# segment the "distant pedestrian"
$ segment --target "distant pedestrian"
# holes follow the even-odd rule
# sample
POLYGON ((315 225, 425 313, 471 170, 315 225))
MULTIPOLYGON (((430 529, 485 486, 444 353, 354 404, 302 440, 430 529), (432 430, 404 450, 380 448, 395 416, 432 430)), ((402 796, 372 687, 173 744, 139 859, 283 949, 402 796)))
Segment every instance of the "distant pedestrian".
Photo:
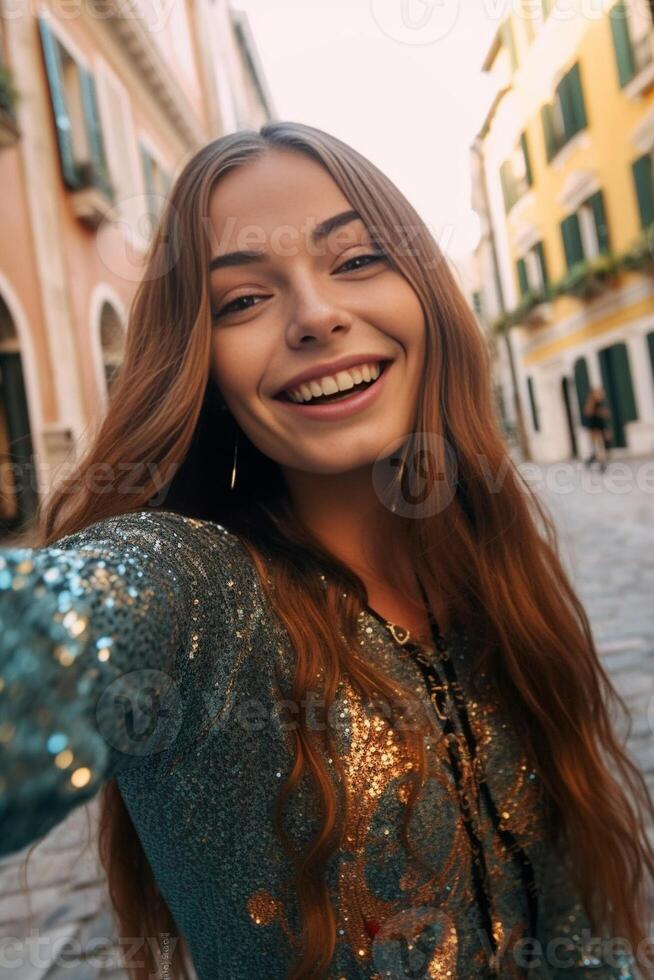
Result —
POLYGON ((606 468, 608 457, 608 447, 611 435, 610 424, 610 413, 603 388, 599 386, 590 390, 584 406, 583 417, 583 425, 590 430, 592 454, 585 461, 585 465, 589 467, 594 461, 598 462, 602 473, 606 468))

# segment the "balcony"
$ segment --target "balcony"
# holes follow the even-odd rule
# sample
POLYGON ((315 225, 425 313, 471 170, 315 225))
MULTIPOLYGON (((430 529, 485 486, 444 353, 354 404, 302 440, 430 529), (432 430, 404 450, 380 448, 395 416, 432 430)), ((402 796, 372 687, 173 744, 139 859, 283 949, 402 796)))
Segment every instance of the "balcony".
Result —
POLYGON ((92 229, 96 229, 114 205, 115 194, 107 172, 92 161, 85 161, 76 164, 76 173, 78 186, 70 192, 74 211, 79 220, 92 229))
POLYGON ((541 326, 552 321, 552 309, 549 299, 549 290, 537 289, 530 289, 522 297, 518 305, 512 310, 503 314, 494 321, 491 329, 494 334, 502 333, 514 326, 541 326))
POLYGON ((0 67, 0 149, 16 144, 20 134, 15 117, 15 106, 19 96, 13 85, 11 76, 7 68, 0 67))
POLYGON ((573 265, 563 277, 552 287, 551 292, 553 297, 564 295, 572 296, 583 301, 591 301, 618 283, 621 267, 619 260, 615 256, 608 254, 602 254, 591 259, 585 259, 573 265))

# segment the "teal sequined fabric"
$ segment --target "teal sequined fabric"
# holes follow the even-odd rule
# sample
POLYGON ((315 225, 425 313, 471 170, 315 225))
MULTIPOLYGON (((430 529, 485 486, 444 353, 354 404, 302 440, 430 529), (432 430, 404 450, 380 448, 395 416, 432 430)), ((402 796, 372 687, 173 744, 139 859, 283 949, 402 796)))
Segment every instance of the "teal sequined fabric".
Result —
MULTIPOLYGON (((93 798, 105 780, 115 777, 159 887, 187 943, 199 980, 283 980, 295 959, 300 915, 292 892, 284 887, 291 870, 272 826, 274 803, 292 763, 288 713, 280 711, 278 686, 293 679, 293 654, 288 636, 266 600, 250 556, 238 537, 218 524, 165 511, 145 511, 104 519, 43 549, 0 548, 0 854, 11 854, 48 832, 75 807, 93 798)), ((336 914, 337 942, 330 978, 487 978, 489 948, 474 893, 471 858, 444 739, 425 735, 429 774, 409 826, 409 838, 432 871, 411 860, 400 837, 412 760, 384 715, 368 711, 347 679, 343 677, 330 715, 350 800, 342 848, 328 863, 327 881, 336 914)), ((556 854, 545 836, 543 797, 537 777, 493 701, 470 690, 475 638, 460 626, 447 633, 448 649, 465 696, 487 782, 502 821, 532 860, 538 892, 540 956, 529 978, 632 978, 631 959, 593 933, 572 886, 567 855, 556 854)), ((519 871, 495 829, 482 798, 477 815, 489 876, 493 930, 501 956, 500 977, 525 977, 526 898, 519 871)), ((426 702, 427 694, 421 671, 378 618, 365 608, 358 617, 358 651, 426 702)), ((308 840, 318 824, 313 794, 306 780, 290 800, 285 825, 293 840, 308 840)))

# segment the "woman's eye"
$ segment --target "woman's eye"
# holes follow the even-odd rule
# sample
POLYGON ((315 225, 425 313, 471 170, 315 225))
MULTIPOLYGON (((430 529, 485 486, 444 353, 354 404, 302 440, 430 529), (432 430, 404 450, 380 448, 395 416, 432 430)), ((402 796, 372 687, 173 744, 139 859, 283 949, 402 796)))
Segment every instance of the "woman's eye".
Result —
POLYGON ((263 299, 266 297, 262 297, 257 294, 248 294, 237 298, 224 305, 220 310, 211 310, 211 316, 214 321, 219 317, 228 313, 235 312, 240 312, 252 308, 251 306, 245 306, 237 307, 237 304, 241 303, 246 300, 253 299, 263 299))
POLYGON ((349 265, 354 262, 369 260, 365 262, 364 266, 360 266, 360 268, 364 267, 369 264, 385 259, 386 257, 384 252, 379 251, 375 253, 365 254, 356 256, 342 264, 335 272, 339 272, 345 269, 349 265))

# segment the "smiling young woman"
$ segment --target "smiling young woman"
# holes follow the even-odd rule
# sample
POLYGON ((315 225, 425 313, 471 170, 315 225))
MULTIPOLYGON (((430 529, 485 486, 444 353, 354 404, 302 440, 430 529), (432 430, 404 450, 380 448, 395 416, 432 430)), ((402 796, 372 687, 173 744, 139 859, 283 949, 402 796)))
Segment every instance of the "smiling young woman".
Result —
POLYGON ((283 121, 213 141, 188 162, 171 190, 131 312, 126 352, 102 427, 79 466, 43 506, 25 548, 1 548, 3 742, 0 848, 8 854, 35 840, 101 789, 100 849, 120 936, 135 938, 125 964, 133 980, 156 975, 220 978, 595 977, 648 976, 648 888, 654 877, 654 853, 646 831, 654 809, 646 784, 612 727, 611 710, 625 707, 600 664, 587 618, 560 561, 553 522, 510 459, 494 418, 484 340, 431 234, 396 187, 358 152, 314 127, 283 121), (125 466, 137 466, 148 478, 125 491, 125 466), (102 493, 92 480, 96 465, 103 465, 102 493))

